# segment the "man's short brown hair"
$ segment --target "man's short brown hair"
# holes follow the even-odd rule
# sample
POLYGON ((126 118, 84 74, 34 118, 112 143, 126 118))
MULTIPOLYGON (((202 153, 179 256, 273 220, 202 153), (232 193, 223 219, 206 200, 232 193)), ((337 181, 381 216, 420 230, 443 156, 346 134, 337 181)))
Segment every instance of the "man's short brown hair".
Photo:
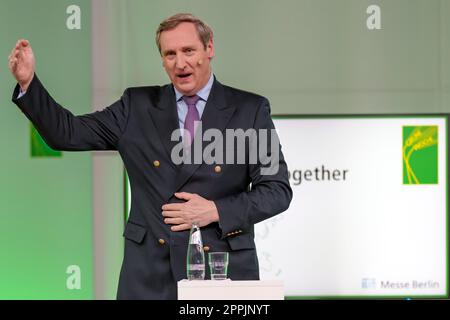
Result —
POLYGON ((213 38, 213 31, 206 23, 195 16, 189 13, 178 13, 168 18, 161 22, 156 32, 156 43, 158 47, 160 54, 161 52, 160 37, 163 31, 171 30, 177 27, 181 23, 185 22, 189 22, 194 24, 197 30, 198 35, 206 50, 209 40, 213 38))

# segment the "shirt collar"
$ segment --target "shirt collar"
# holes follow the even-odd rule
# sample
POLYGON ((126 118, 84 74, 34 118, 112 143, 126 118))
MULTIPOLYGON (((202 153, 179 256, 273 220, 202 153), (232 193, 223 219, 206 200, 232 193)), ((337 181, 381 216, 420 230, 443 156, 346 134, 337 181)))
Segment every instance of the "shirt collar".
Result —
MULTIPOLYGON (((205 86, 202 88, 196 93, 202 100, 207 101, 209 95, 214 81, 214 76, 212 71, 209 79, 205 86)), ((176 89, 174 85, 173 87, 176 95, 176 101, 179 101, 183 96, 183 94, 176 89)))

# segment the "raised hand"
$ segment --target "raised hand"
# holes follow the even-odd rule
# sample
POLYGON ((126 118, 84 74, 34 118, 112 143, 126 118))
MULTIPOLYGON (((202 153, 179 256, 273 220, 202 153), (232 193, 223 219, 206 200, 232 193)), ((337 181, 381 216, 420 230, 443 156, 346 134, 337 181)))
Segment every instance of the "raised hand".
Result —
POLYGON ((15 78, 21 87, 22 91, 26 91, 33 78, 35 69, 35 58, 32 49, 28 40, 20 39, 16 44, 8 58, 8 66, 12 74, 15 78))

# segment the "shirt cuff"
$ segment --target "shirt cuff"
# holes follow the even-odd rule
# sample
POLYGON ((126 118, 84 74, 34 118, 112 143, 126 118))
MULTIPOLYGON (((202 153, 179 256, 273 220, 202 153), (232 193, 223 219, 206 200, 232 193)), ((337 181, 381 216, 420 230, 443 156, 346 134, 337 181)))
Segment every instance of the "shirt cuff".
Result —
POLYGON ((19 99, 24 95, 26 94, 26 91, 22 91, 22 89, 19 89, 19 93, 17 99, 19 99))

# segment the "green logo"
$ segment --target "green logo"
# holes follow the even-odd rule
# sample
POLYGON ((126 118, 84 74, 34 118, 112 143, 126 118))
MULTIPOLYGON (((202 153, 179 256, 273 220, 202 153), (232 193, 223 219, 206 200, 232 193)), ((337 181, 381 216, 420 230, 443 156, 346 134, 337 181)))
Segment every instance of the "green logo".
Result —
POLYGON ((31 157, 59 157, 63 156, 61 151, 56 151, 49 147, 45 142, 34 126, 30 123, 30 131, 31 139, 30 137, 31 145, 31 157))
POLYGON ((403 126, 403 184, 438 184, 438 126, 403 126))

